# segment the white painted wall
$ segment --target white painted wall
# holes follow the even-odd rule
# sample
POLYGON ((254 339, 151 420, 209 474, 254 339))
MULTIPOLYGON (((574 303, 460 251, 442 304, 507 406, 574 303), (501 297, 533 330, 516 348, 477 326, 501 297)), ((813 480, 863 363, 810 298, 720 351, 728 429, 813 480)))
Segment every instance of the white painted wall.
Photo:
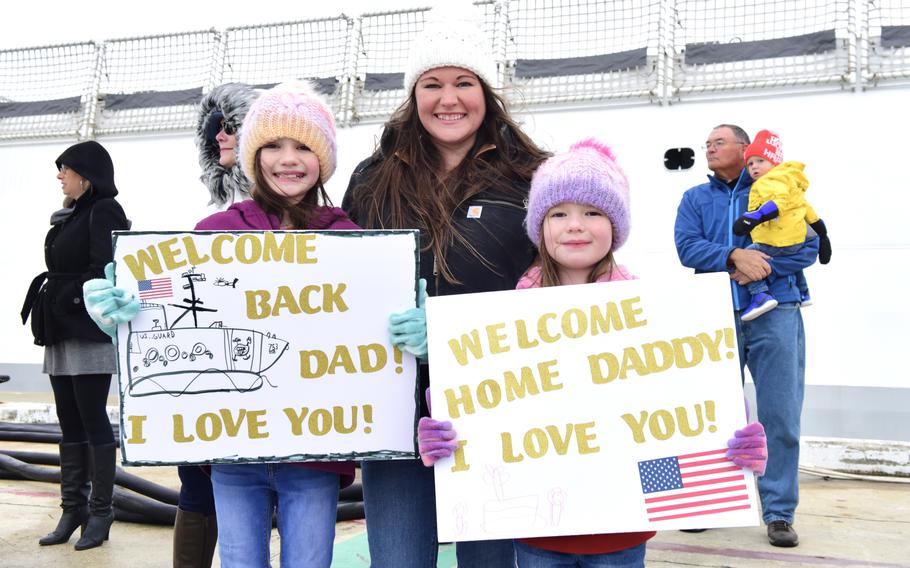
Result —
MULTIPOLYGON (((834 251, 832 264, 811 266, 807 273, 815 305, 804 311, 808 347, 807 384, 906 388, 908 374, 900 356, 910 336, 905 322, 910 321, 910 303, 904 299, 910 277, 910 234, 905 221, 910 210, 910 187, 903 167, 910 157, 904 137, 910 126, 906 105, 908 88, 869 91, 688 102, 670 106, 586 107, 540 110, 519 115, 534 140, 557 152, 579 138, 594 135, 612 145, 631 182, 633 227, 629 242, 618 254, 619 260, 643 277, 658 278, 681 270, 673 243, 674 214, 684 189, 703 181, 707 170, 700 147, 713 126, 722 122, 737 123, 751 133, 765 127, 781 133, 786 158, 806 162, 811 185, 808 196, 829 227, 834 251), (698 159, 693 170, 669 173, 662 167, 663 153, 668 147, 694 147, 698 159)), ((0 228, 6 265, 0 284, 4 299, 0 305, 0 363, 40 363, 43 351, 32 344, 30 331, 19 323, 20 305, 32 276, 44 270, 42 248, 50 213, 60 206, 62 198, 53 161, 72 141, 0 144, 0 199, 0 228)), ((171 135, 100 139, 113 156, 121 201, 136 230, 187 230, 209 212, 207 192, 198 180, 198 161, 190 133, 171 135)), ((374 123, 339 130, 339 168, 326 187, 339 204, 354 165, 370 153, 382 125, 374 123)))

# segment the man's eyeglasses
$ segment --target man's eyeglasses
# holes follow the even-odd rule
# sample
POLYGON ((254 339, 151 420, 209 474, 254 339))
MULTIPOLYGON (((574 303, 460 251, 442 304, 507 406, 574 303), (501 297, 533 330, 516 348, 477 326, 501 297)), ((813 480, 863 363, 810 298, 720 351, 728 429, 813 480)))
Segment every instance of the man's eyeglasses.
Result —
POLYGON ((712 149, 722 150, 725 146, 735 144, 743 145, 743 142, 735 141, 729 141, 722 139, 707 142, 700 148, 705 151, 712 149))

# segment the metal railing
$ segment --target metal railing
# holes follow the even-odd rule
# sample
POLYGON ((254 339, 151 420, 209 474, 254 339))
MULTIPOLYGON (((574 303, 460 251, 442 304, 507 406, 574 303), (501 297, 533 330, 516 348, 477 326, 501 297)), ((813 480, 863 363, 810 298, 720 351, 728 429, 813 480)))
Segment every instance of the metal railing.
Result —
MULTIPOLYGON (((475 2, 484 17, 484 28, 499 69, 498 79, 505 95, 527 107, 584 102, 638 104, 668 104, 697 97, 760 94, 773 90, 866 89, 907 82, 910 77, 910 6, 900 0, 485 0, 475 2)), ((107 135, 192 129, 200 96, 221 82, 234 81, 265 87, 292 78, 312 78, 329 98, 339 126, 386 118, 405 98, 402 82, 410 41, 423 27, 426 8, 272 24, 0 51, 0 140, 64 137, 81 139, 107 135)))

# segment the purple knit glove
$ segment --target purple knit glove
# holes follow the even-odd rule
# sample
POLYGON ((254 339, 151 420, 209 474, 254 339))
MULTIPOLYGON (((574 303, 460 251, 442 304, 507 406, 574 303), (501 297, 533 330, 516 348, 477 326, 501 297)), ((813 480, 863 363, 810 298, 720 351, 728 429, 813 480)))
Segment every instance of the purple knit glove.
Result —
MULTIPOLYGON (((454 441, 458 435, 453 428, 451 422, 446 421, 441 422, 429 417, 422 417, 418 424, 418 447, 422 462, 427 467, 431 467, 440 459, 450 456, 459 445, 454 441)), ((431 411, 431 401, 430 388, 425 389, 425 397, 430 413, 431 411)))
POLYGON ((419 452, 423 464, 428 467, 432 466, 440 459, 451 456, 458 446, 456 441, 457 435, 450 421, 437 421, 430 417, 422 417, 418 424, 417 435, 419 452))
POLYGON ((764 475, 767 459, 767 442, 764 428, 760 422, 754 422, 735 432, 734 437, 727 441, 728 449, 726 456, 739 466, 750 470, 758 476, 764 475))

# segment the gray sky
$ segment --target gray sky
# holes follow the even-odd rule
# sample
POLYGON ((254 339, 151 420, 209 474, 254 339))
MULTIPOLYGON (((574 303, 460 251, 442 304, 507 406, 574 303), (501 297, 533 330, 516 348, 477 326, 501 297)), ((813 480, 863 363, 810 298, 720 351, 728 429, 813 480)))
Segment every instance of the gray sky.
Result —
POLYGON ((142 3, 126 2, 122 0, 90 0, 84 3, 71 0, 15 0, 4 4, 5 15, 0 20, 0 49, 18 48, 189 31, 212 28, 221 29, 228 27, 311 19, 338 15, 342 12, 353 17, 362 13, 435 5, 435 0, 333 0, 329 2, 310 0, 287 0, 200 2, 196 0, 154 0, 142 3))

